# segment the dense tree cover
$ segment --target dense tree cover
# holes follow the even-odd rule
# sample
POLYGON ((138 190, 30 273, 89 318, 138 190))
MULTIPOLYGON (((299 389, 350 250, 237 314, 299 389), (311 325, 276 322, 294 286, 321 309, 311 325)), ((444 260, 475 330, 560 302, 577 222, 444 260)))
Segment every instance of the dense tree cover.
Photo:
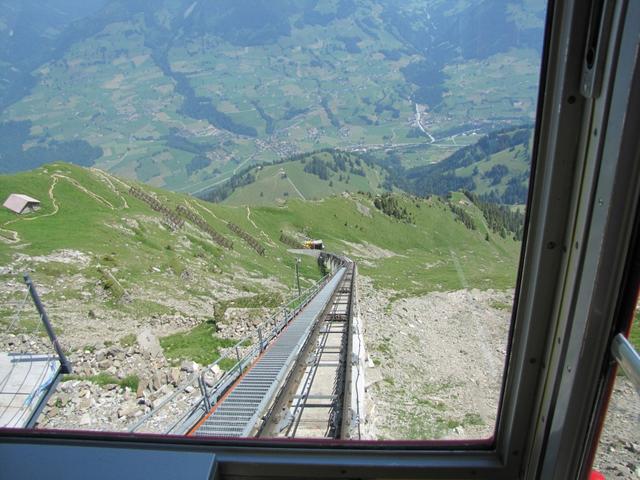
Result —
POLYGON ((401 205, 397 198, 397 196, 391 193, 386 193, 374 198, 374 206, 385 214, 392 217, 407 223, 412 223, 413 219, 411 215, 404 206, 401 205))
MULTIPOLYGON (((483 137, 476 143, 462 148, 440 162, 405 170, 397 165, 389 169, 393 172, 393 177, 396 185, 415 194, 423 196, 429 194, 446 195, 450 192, 462 190, 473 191, 476 187, 473 176, 478 174, 477 170, 470 176, 456 176, 456 170, 484 160, 493 154, 520 145, 525 145, 526 149, 532 132, 532 127, 517 127, 515 128, 491 133, 483 137)), ((515 177, 509 180, 506 190, 502 196, 494 192, 491 200, 497 203, 523 203, 526 199, 526 175, 515 177)), ((491 185, 495 186, 500 183, 503 177, 509 174, 508 168, 503 165, 496 165, 483 175, 491 180, 491 185)))
POLYGON ((528 190, 528 175, 525 175, 520 178, 515 177, 510 180, 504 192, 501 197, 501 203, 510 204, 524 204, 527 202, 528 190))
POLYGON ((335 114, 331 109, 329 105, 329 101, 328 97, 323 97, 321 101, 321 105, 325 112, 333 127, 337 128, 337 129, 341 128, 341 124, 338 118, 335 114))
MULTIPOLYGON (((314 154, 302 157, 305 163, 304 171, 316 175, 323 180, 327 180, 335 173, 340 174, 340 172, 362 176, 366 176, 366 173, 362 165, 365 160, 351 154, 334 150, 327 150, 330 155, 330 159, 321 158, 314 154)), ((290 157, 292 161, 296 157, 290 157)), ((342 176, 340 176, 339 180, 342 180, 342 176)))
POLYGON ((210 150, 211 146, 196 143, 186 138, 179 133, 178 129, 172 128, 167 136, 165 137, 167 146, 176 149, 196 154, 202 155, 206 153, 210 150))
MULTIPOLYGON (((430 165, 425 167, 418 167, 439 171, 452 170, 470 165, 493 154, 517 145, 528 144, 532 131, 532 127, 516 127, 516 128, 497 131, 489 134, 483 137, 476 143, 460 149, 444 160, 434 165, 430 165)), ((414 172, 418 172, 417 168, 414 172)))
POLYGON ((514 176, 509 180, 503 193, 499 194, 494 191, 481 195, 482 200, 492 203, 500 203, 509 205, 520 204, 524 204, 527 202, 528 188, 528 175, 525 174, 521 176, 514 176))
POLYGON ((382 53, 387 60, 396 61, 400 60, 400 59, 407 53, 401 50, 392 50, 384 49, 379 51, 382 53))
POLYGON ((329 176, 329 169, 325 161, 313 155, 309 161, 305 162, 305 165, 303 169, 305 172, 313 174, 317 176, 322 180, 328 180, 329 176))
POLYGON ((252 102, 252 103, 261 117, 266 123, 265 132, 267 135, 271 135, 275 130, 275 119, 268 114, 260 105, 257 101, 252 102))
POLYGON ((490 229, 504 238, 511 236, 518 240, 522 240, 524 225, 524 215, 518 211, 511 210, 509 207, 490 202, 470 192, 466 191, 464 193, 482 212, 490 229))
POLYGON ((246 168, 234 175, 226 182, 220 186, 205 192, 199 195, 199 198, 211 202, 221 202, 231 195, 235 190, 235 189, 255 182, 256 176, 251 172, 251 168, 246 168))
POLYGON ((24 150, 23 145, 26 141, 31 139, 30 135, 31 121, 21 121, 19 122, 7 122, 0 124, 0 173, 4 174, 33 169, 41 165, 57 161, 63 161, 86 167, 94 165, 95 161, 102 156, 103 152, 100 147, 94 147, 82 140, 58 141, 45 137, 38 139, 38 145, 24 150))
POLYGON ((336 39, 341 42, 342 42, 347 52, 352 54, 356 54, 361 52, 360 48, 357 43, 362 40, 358 37, 352 36, 337 36, 336 39))
POLYGON ((211 159, 203 155, 195 155, 191 160, 186 166, 187 175, 191 175, 197 171, 207 167, 211 164, 211 159))
POLYGON ((285 112, 282 117, 282 120, 290 120, 299 115, 303 115, 309 111, 309 108, 294 108, 296 107, 289 106, 285 112))
POLYGON ((14 69, 7 65, 0 65, 0 78, 5 80, 0 87, 0 112, 10 105, 18 101, 30 93, 31 89, 37 84, 36 78, 32 74, 14 69))
MULTIPOLYGON (((375 111, 376 115, 380 115, 386 111, 391 112, 392 118, 399 118, 400 112, 394 105, 392 98, 385 93, 384 96, 375 103, 375 111)), ((370 104, 372 102, 365 100, 365 103, 370 104)))
POLYGON ((185 96, 181 112, 195 119, 202 119, 206 120, 211 124, 220 129, 226 130, 235 134, 253 137, 257 137, 257 132, 255 128, 235 122, 230 116, 216 109, 212 102, 208 97, 194 96, 192 87, 189 86, 190 96, 185 89, 179 92, 185 96))
POLYGON ((406 81, 414 84, 419 88, 414 92, 413 97, 415 102, 429 105, 433 107, 439 104, 442 100, 442 96, 446 90, 444 86, 445 75, 439 66, 429 61, 423 60, 423 61, 411 63, 400 69, 406 81))
POLYGON ((503 177, 509 173, 509 169, 504 165, 499 164, 495 165, 489 170, 483 174, 484 177, 491 180, 491 185, 494 186, 500 183, 503 177))
POLYGON ((434 194, 444 196, 451 192, 467 189, 472 190, 476 187, 472 177, 459 177, 449 171, 441 174, 426 174, 422 177, 416 178, 410 185, 414 186, 412 192, 421 195, 434 194))
POLYGON ((471 216, 461 207, 450 202, 448 204, 450 209, 454 214, 457 220, 464 224, 468 229, 472 230, 476 230, 475 222, 471 216))

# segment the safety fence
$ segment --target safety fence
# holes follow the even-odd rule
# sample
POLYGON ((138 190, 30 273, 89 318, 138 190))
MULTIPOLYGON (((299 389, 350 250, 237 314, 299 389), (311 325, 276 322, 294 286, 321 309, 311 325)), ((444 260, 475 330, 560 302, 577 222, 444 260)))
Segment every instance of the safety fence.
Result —
POLYGON ((333 275, 327 275, 284 305, 261 324, 250 334, 240 339, 230 348, 226 349, 217 360, 194 374, 146 414, 128 428, 129 432, 147 432, 171 434, 185 434, 222 396, 297 315, 318 293, 329 281, 333 275))
POLYGON ((228 221, 227 225, 230 230, 236 234, 241 238, 248 244, 260 255, 265 255, 265 248, 253 237, 239 227, 239 226, 228 221))
POLYGON ((144 202, 155 211, 163 214, 163 222, 174 231, 179 229, 184 225, 184 220, 178 216, 175 212, 172 211, 156 198, 135 186, 131 186, 129 193, 133 196, 144 202))
POLYGON ((176 208, 176 212, 181 216, 191 222, 211 237, 213 241, 225 248, 229 249, 233 249, 233 242, 214 230, 202 217, 192 210, 182 205, 178 205, 176 208))

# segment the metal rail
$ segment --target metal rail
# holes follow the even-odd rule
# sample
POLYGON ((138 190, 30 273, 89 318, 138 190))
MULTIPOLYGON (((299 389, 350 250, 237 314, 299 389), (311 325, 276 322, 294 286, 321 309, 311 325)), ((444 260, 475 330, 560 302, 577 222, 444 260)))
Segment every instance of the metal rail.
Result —
MULTIPOLYGON (((47 334, 55 351, 55 355, 11 352, 0 352, 0 427, 21 427, 32 428, 36 423, 49 398, 55 390, 63 373, 72 373, 72 368, 60 344, 35 286, 29 274, 25 273, 23 277, 28 290, 25 302, 30 295, 47 334)), ((18 320, 18 314, 14 322, 18 320)))
POLYGON ((621 334, 617 334, 613 340, 611 349, 613 355, 617 362, 635 386, 637 392, 640 394, 640 356, 628 340, 621 334))
POLYGON ((265 349, 327 283, 331 276, 327 275, 285 305, 261 324, 253 333, 242 338, 215 361, 200 372, 195 373, 163 400, 152 410, 128 427, 129 432, 141 431, 147 427, 145 431, 161 432, 169 434, 184 434, 210 409, 208 404, 215 404, 230 387, 265 349), (224 361, 236 357, 237 362, 220 377, 210 389, 203 386, 201 380, 204 375, 212 371, 224 361), (185 396, 191 401, 188 407, 180 409, 179 404, 185 402, 185 396), (252 345, 248 350, 243 346, 248 343, 252 345), (187 393, 195 387, 192 393, 187 393), (241 350, 246 352, 241 355, 241 350))
POLYGON ((41 301, 34 284, 29 275, 25 272, 24 276, 24 280, 34 303, 38 311, 39 315, 59 359, 61 367, 61 373, 68 374, 72 373, 72 368, 70 363, 66 357, 60 345, 47 314, 41 301))
POLYGON ((259 357, 242 377, 227 391, 223 397, 213 408, 189 433, 196 436, 247 437, 254 431, 277 394, 307 341, 316 321, 328 304, 345 273, 345 267, 340 267, 334 276, 299 312, 296 317, 278 337, 259 357))
POLYGON ((264 437, 278 436, 310 438, 341 438, 348 435, 349 429, 344 427, 344 422, 351 423, 350 392, 351 385, 350 381, 349 338, 351 327, 355 268, 355 264, 348 262, 342 279, 312 336, 309 347, 300 357, 294 371, 266 416, 263 426, 258 435, 264 437))

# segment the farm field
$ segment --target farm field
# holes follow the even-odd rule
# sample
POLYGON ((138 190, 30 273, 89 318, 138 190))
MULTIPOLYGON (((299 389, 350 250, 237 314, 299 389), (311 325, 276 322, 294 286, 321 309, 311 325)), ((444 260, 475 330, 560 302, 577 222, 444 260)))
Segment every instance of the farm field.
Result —
MULTIPOLYGON (((530 122, 535 109, 539 49, 532 40, 521 40, 480 52, 436 49, 430 42, 444 41, 465 46, 473 32, 464 32, 443 39, 424 37, 434 27, 420 2, 409 2, 394 10, 381 0, 337 1, 326 5, 290 6, 277 12, 261 11, 266 27, 259 32, 251 22, 252 14, 240 5, 208 10, 185 0, 161 2, 154 11, 115 0, 70 30, 63 44, 32 70, 33 86, 23 95, 0 111, 0 125, 27 121, 28 136, 11 150, 12 157, 27 149, 80 140, 100 150, 99 158, 84 161, 116 174, 180 192, 197 193, 219 185, 247 165, 281 160, 296 154, 328 148, 374 152, 383 149, 394 151, 407 168, 436 162, 485 133, 508 126, 530 122)), ((524 31, 540 28, 540 7, 533 1, 510 12, 509 20, 487 11, 486 16, 499 24, 494 35, 506 35, 502 22, 513 22, 524 31)), ((431 14, 447 25, 451 12, 437 2, 431 14)), ((472 3, 462 1, 456 9, 464 15, 471 15, 472 3)), ((18 157, 11 164, 21 165, 18 157)))

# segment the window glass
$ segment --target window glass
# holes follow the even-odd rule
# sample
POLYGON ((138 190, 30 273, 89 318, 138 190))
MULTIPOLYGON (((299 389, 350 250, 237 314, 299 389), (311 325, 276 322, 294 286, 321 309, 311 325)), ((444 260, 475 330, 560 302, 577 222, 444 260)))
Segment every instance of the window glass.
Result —
POLYGON ((494 433, 523 234, 546 10, 543 0, 410 0, 347 0, 286 2, 165 0, 141 2, 106 0, 40 2, 10 0, 0 15, 0 255, 0 395, 3 426, 237 437, 339 438, 385 440, 487 439, 494 433), (22 273, 27 272, 33 287, 29 294, 22 273))
MULTIPOLYGON (((638 454, 640 450, 640 432, 637 427, 640 419, 640 407, 637 390, 633 384, 620 368, 618 371, 600 439, 598 448, 593 468, 607 477, 632 478, 640 473, 638 462, 638 454)), ((636 308, 633 324, 629 337, 629 341, 638 352, 640 348, 640 311, 636 308)))

